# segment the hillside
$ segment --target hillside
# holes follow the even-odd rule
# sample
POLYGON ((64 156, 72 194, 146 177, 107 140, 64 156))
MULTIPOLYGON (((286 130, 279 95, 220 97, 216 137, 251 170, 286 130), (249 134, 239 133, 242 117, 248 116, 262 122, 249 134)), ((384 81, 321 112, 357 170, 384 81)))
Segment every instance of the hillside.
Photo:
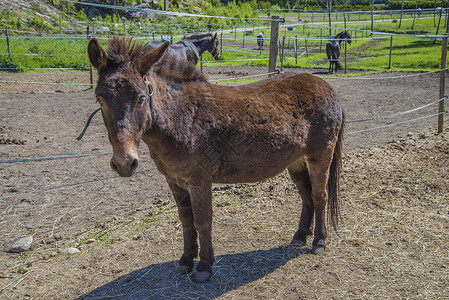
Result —
POLYGON ((37 0, 2 0, 0 3, 0 9, 3 11, 9 11, 15 15, 13 16, 20 17, 26 19, 30 15, 34 15, 43 18, 49 23, 52 19, 58 19, 58 17, 65 14, 55 7, 46 3, 45 1, 37 0))
MULTIPOLYGON (((75 23, 99 16, 104 17, 112 12, 110 9, 104 9, 92 6, 82 6, 77 4, 55 0, 2 0, 0 3, 0 28, 5 28, 21 30, 33 30, 37 32, 51 32, 59 30, 59 25, 61 21, 69 21, 75 23)), ((133 7, 140 8, 156 8, 157 2, 150 0, 144 0, 139 4, 134 4, 133 7)), ((117 11, 111 13, 119 13, 128 17, 142 17, 139 13, 135 12, 117 11)), ((88 1, 82 1, 91 3, 100 2, 104 3, 105 1, 86 0, 88 1)), ((114 4, 114 0, 110 3, 106 4, 114 4)))

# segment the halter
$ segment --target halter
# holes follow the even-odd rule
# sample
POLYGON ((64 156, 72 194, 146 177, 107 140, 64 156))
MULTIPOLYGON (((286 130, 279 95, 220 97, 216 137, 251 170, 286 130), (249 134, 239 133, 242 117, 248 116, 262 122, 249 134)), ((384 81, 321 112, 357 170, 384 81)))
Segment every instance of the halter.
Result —
POLYGON ((220 56, 220 51, 219 51, 217 46, 218 45, 218 41, 217 41, 217 45, 215 43, 215 39, 213 37, 212 42, 212 47, 213 45, 212 51, 210 51, 211 54, 214 60, 215 60, 217 59, 215 58, 220 56), (214 55, 212 55, 212 53, 214 49, 216 50, 216 54, 214 55))
MULTIPOLYGON (((144 75, 143 78, 144 81, 146 86, 147 86, 147 100, 149 107, 150 105, 151 97, 154 93, 154 89, 151 82, 148 77, 149 76, 144 75)), ((95 114, 101 110, 101 108, 97 108, 89 117, 83 130, 80 135, 75 139, 80 140, 81 140, 85 133, 92 119, 95 115, 95 114)))
POLYGON ((212 55, 214 60, 215 58, 216 60, 217 55, 219 57, 220 54, 217 48, 217 51, 215 55, 212 55))
POLYGON ((151 82, 148 77, 149 76, 144 75, 143 78, 144 81, 146 85, 148 90, 147 94, 148 98, 147 101, 150 106, 150 104, 151 97, 154 93, 154 89, 151 82))

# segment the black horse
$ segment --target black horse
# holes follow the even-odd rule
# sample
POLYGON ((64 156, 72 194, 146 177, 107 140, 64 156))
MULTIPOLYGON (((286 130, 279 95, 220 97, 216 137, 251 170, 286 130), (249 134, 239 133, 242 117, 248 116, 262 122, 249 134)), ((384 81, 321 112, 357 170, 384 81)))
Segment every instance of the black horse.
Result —
MULTIPOLYGON (((168 55, 177 57, 179 59, 186 60, 196 65, 198 62, 199 58, 205 51, 209 51, 215 60, 220 60, 220 54, 218 48, 218 43, 217 34, 207 33, 201 33, 199 34, 194 34, 186 37, 180 41, 176 43, 169 46, 167 50, 168 55)), ((144 46, 149 48, 149 50, 157 48, 163 44, 163 42, 157 41, 151 41, 144 46)))
POLYGON ((339 68, 342 69, 342 66, 338 60, 340 55, 341 49, 341 45, 340 45, 343 40, 346 40, 350 45, 351 41, 351 36, 349 32, 348 31, 344 31, 338 34, 326 44, 326 52, 328 59, 330 63, 329 69, 329 73, 334 73, 334 64, 335 66, 335 71, 336 73, 339 68))

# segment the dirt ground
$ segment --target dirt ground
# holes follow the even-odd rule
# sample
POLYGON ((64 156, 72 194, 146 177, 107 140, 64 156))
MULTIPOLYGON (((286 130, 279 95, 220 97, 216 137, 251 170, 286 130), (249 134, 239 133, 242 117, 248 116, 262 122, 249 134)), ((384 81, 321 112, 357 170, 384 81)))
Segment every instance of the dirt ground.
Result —
MULTIPOLYGON (((11 299, 334 299, 412 298, 419 299, 444 299, 449 293, 449 141, 449 131, 436 135, 436 116, 409 122, 405 121, 437 113, 437 104, 402 116, 359 123, 347 123, 345 135, 341 201, 342 221, 337 232, 330 230, 325 256, 310 255, 311 244, 302 249, 288 246, 299 220, 300 200, 293 184, 286 173, 260 183, 214 186, 214 221, 213 236, 216 258, 213 278, 206 284, 194 284, 188 276, 174 275, 174 267, 182 252, 182 232, 172 197, 163 177, 156 170, 145 147, 141 147, 138 173, 130 178, 120 178, 109 168, 110 146, 101 117, 96 116, 82 141, 75 140, 90 113, 97 108, 92 90, 85 86, 0 83, 0 298, 11 299), (7 252, 16 239, 32 234, 34 240, 31 250, 19 254, 7 252), (87 157, 7 163, 7 160, 81 155, 95 154, 87 157), (72 255, 61 254, 68 247, 77 247, 82 252, 72 255)), ((324 77, 338 92, 345 108, 347 121, 383 116, 416 108, 438 99, 439 73, 393 79, 387 77, 418 74, 381 74, 344 78, 325 76, 323 70, 297 70, 290 71, 307 71, 324 77)), ((89 83, 89 73, 55 73, 0 74, 0 81, 89 83)), ((205 71, 211 80, 263 73, 267 69, 256 67, 206 67, 205 71)))

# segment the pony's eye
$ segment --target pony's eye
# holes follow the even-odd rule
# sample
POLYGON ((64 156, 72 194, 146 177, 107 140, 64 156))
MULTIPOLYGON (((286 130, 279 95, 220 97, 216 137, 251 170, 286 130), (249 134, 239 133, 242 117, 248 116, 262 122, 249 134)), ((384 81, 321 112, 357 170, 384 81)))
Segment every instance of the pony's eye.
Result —
POLYGON ((147 101, 147 97, 146 96, 143 96, 139 97, 139 98, 137 102, 137 105, 140 106, 141 106, 147 101))
POLYGON ((98 102, 101 108, 102 106, 103 108, 104 104, 103 100, 99 97, 96 98, 97 104, 98 102))

